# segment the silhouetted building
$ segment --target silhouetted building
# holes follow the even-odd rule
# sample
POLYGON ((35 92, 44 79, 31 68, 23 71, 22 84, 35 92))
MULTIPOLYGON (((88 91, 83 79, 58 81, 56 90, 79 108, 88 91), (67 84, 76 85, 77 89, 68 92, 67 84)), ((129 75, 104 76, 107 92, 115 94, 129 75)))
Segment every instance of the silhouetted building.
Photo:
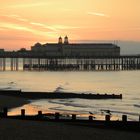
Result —
POLYGON ((69 42, 67 35, 64 39, 64 44, 61 36, 60 38, 59 36, 58 43, 49 43, 41 45, 40 43, 36 43, 35 45, 31 47, 31 51, 40 53, 44 53, 49 56, 63 56, 70 57, 68 56, 83 57, 106 56, 119 56, 120 54, 120 47, 114 44, 110 43, 69 43, 69 42))
POLYGON ((0 49, 0 53, 3 53, 5 50, 4 49, 0 49))
POLYGON ((18 50, 18 52, 27 52, 26 48, 20 48, 22 49, 18 50))

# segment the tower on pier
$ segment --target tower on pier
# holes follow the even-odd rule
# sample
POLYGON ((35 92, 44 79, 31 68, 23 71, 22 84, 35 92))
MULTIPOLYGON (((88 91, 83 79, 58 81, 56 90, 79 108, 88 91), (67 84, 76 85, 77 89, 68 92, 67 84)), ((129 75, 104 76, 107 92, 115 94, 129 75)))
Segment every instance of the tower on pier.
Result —
POLYGON ((62 44, 62 37, 60 36, 58 40, 58 44, 62 44))
POLYGON ((69 44, 69 41, 67 36, 65 36, 64 40, 64 44, 69 44))

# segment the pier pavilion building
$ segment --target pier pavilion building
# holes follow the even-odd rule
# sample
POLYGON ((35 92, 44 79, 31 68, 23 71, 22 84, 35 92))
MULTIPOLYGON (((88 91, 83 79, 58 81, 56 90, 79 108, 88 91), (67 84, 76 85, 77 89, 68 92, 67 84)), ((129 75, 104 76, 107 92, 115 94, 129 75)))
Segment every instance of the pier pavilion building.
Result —
POLYGON ((120 47, 114 44, 110 43, 69 43, 69 40, 67 36, 64 39, 64 43, 62 37, 59 37, 58 42, 59 43, 49 43, 43 44, 37 43, 33 46, 31 47, 31 51, 35 53, 43 53, 48 56, 55 57, 55 56, 62 57, 60 56, 69 57, 94 57, 99 56, 97 57, 114 56, 120 56, 120 47))

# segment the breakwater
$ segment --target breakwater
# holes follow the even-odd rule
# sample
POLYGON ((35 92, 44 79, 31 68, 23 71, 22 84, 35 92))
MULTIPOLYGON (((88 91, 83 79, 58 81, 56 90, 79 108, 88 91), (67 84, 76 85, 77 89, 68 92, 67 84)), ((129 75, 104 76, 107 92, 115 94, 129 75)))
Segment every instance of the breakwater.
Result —
POLYGON ((21 109, 21 115, 8 115, 8 108, 4 108, 2 112, 0 112, 0 117, 3 118, 17 119, 24 120, 29 120, 49 122, 65 123, 73 125, 79 125, 88 127, 92 127, 108 129, 114 129, 131 131, 140 132, 140 119, 139 117, 139 121, 129 121, 127 120, 128 116, 126 115, 122 115, 122 119, 120 120, 111 120, 111 115, 105 115, 105 119, 103 120, 94 120, 94 115, 90 115, 89 114, 88 119, 78 119, 76 114, 67 115, 63 114, 58 113, 60 112, 51 113, 47 113, 43 114, 42 111, 38 111, 38 114, 32 115, 26 115, 26 111, 25 109, 21 109))
POLYGON ((36 99, 58 99, 73 98, 91 99, 122 99, 122 94, 117 94, 119 95, 115 94, 91 94, 93 93, 88 94, 80 93, 82 94, 75 93, 65 92, 67 93, 61 92, 27 92, 19 90, 0 90, 0 95, 12 96, 25 98, 36 99))

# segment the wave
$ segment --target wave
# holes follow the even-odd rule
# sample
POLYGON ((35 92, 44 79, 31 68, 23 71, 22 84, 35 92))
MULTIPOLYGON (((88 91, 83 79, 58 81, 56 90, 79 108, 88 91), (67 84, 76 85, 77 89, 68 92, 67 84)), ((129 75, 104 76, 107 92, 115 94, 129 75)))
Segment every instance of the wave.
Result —
MULTIPOLYGON (((121 111, 113 110, 99 109, 99 107, 95 106, 84 105, 68 102, 69 103, 56 101, 52 100, 47 101, 54 104, 58 104, 61 105, 74 107, 79 108, 84 108, 89 110, 92 109, 96 109, 96 110, 96 111, 93 112, 96 113, 94 112, 98 113, 103 113, 104 112, 105 113, 110 112, 112 114, 113 113, 117 114, 121 114, 122 115, 123 114, 135 116, 139 116, 139 113, 131 112, 121 111), (97 108, 99 110, 97 111, 97 108)), ((88 112, 90 111, 85 111, 88 112)), ((80 111, 81 113, 81 110, 80 111)))
POLYGON ((68 106, 76 107, 85 108, 92 108, 90 107, 94 108, 91 106, 86 105, 76 104, 71 102, 67 103, 54 101, 52 100, 47 101, 50 103, 63 105, 68 106))
POLYGON ((120 111, 111 110, 107 110, 101 109, 101 111, 113 113, 122 114, 131 115, 135 116, 139 116, 139 113, 130 112, 120 111))
POLYGON ((79 111, 66 109, 63 109, 59 107, 52 107, 48 109, 53 110, 60 111, 71 112, 75 112, 79 113, 79 111))
MULTIPOLYGON (((89 114, 89 111, 83 110, 74 110, 68 109, 64 109, 60 107, 52 107, 48 108, 48 109, 56 111, 60 111, 68 113, 68 114, 72 113, 83 114, 89 114)), ((95 112, 94 114, 96 114, 95 112)))
POLYGON ((6 85, 1 85, 0 88, 2 90, 15 90, 16 89, 16 85, 18 85, 14 82, 12 81, 5 84, 6 85))
POLYGON ((14 88, 11 87, 2 87, 4 88, 0 88, 2 90, 9 90, 14 88))
POLYGON ((63 92, 65 90, 62 86, 58 86, 54 91, 55 92, 63 92))

